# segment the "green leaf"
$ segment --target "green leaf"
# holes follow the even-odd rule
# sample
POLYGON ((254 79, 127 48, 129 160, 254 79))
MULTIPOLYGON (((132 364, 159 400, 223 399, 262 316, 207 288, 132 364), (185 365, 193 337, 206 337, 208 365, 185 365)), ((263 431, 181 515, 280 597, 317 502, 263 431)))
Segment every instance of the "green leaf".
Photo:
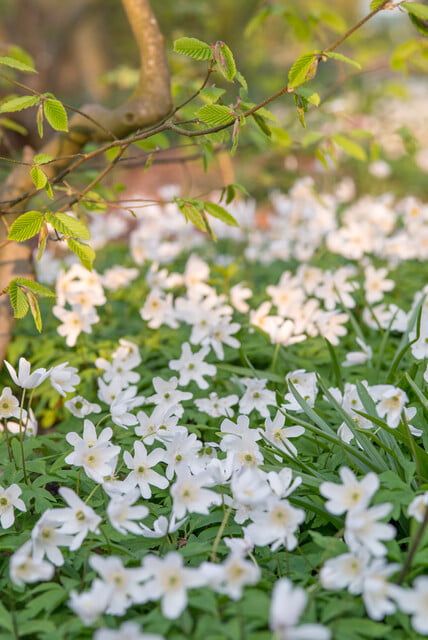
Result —
POLYGON ((207 87, 200 91, 199 96, 205 103, 211 104, 217 102, 222 95, 226 92, 226 90, 218 87, 207 87))
POLYGON ((38 167, 33 167, 30 171, 30 173, 32 180, 34 184, 37 189, 41 189, 45 187, 48 181, 48 179, 46 175, 43 171, 43 170, 38 167))
POLYGON ((7 56, 2 56, 0 59, 0 64, 12 68, 17 69, 24 72, 33 73, 38 73, 35 69, 29 65, 21 61, 11 57, 7 56))
POLYGON ((221 206, 215 203, 205 202, 204 204, 204 208, 207 213, 213 217, 217 218, 226 223, 227 225, 239 227, 239 225, 235 218, 229 213, 221 206))
POLYGON ((302 97, 304 97, 307 101, 316 106, 319 106, 320 102, 320 98, 319 94, 311 90, 310 88, 306 87, 299 87, 295 89, 295 93, 302 97))
POLYGON ((410 14, 420 19, 424 20, 428 20, 428 6, 419 3, 411 2, 403 2, 400 6, 404 9, 410 14))
POLYGON ((265 119, 255 112, 252 116, 255 122, 259 128, 266 136, 270 138, 272 134, 271 130, 265 119))
POLYGON ((308 80, 314 77, 317 67, 317 61, 316 54, 312 53, 313 54, 305 54, 299 57, 294 63, 288 73, 288 81, 289 87, 296 87, 302 84, 308 80))
POLYGON ((95 252, 93 248, 86 244, 80 242, 71 238, 67 238, 67 244, 70 250, 78 256, 83 266, 89 270, 92 270, 93 262, 95 258, 95 252))
POLYGON ((213 57, 213 48, 208 44, 195 38, 187 37, 183 37, 176 40, 173 47, 175 52, 192 58, 198 60, 211 60, 213 57))
POLYGON ((44 114, 47 120, 53 129, 60 131, 68 131, 68 120, 67 113, 63 105, 59 100, 49 98, 44 100, 43 104, 44 110, 44 114))
POLYGON ((199 109, 196 115, 200 120, 213 127, 225 125, 230 123, 234 120, 235 116, 231 112, 230 108, 226 106, 220 105, 205 105, 199 109))
POLYGON ((45 164, 50 162, 54 159, 51 155, 43 153, 42 153, 35 155, 32 160, 35 165, 45 164))
POLYGON ((348 155, 358 160, 363 161, 367 161, 367 156, 366 152, 363 147, 354 141, 340 134, 332 135, 333 142, 338 146, 348 155))
POLYGON ((70 236, 86 240, 90 239, 90 233, 87 227, 80 221, 65 213, 56 213, 58 214, 47 213, 45 217, 47 222, 48 222, 58 231, 66 236, 70 236))
POLYGON ((235 61, 231 50, 226 44, 222 42, 217 42, 214 48, 214 58, 217 64, 218 68, 226 80, 230 82, 234 80, 237 71, 235 61))
POLYGON ((370 11, 374 11, 375 10, 381 5, 384 0, 371 0, 369 7, 370 11))
POLYGON ((28 134, 28 130, 20 124, 8 118, 4 117, 0 119, 0 125, 2 128, 6 128, 14 131, 22 135, 26 135, 28 134))
POLYGON ((39 305, 36 297, 31 291, 27 291, 26 294, 31 313, 33 317, 36 328, 40 333, 42 330, 42 323, 39 305))
POLYGON ((207 232, 207 227, 203 217, 201 213, 193 203, 186 201, 176 200, 178 207, 185 217, 186 221, 190 221, 193 225, 202 231, 207 232))
POLYGON ((37 127, 40 139, 41 138, 43 137, 44 130, 43 132, 44 124, 44 119, 43 106, 44 105, 40 104, 37 111, 36 122, 37 120, 37 127))
POLYGON ((357 62, 347 57, 342 54, 335 52, 321 52, 321 53, 329 58, 335 59, 344 62, 353 66, 359 69, 361 69, 361 65, 357 62))
POLYGON ((46 287, 37 282, 33 280, 21 277, 19 277, 14 279, 13 283, 14 282, 20 286, 23 286, 33 292, 34 294, 47 297, 55 297, 55 293, 46 287))
POLYGON ((33 106, 39 102, 40 100, 39 96, 31 96, 27 95, 14 98, 7 100, 1 104, 0 108, 0 112, 15 112, 20 111, 33 106))
POLYGON ((8 291, 10 300, 14 313, 14 318, 21 318, 25 316, 28 311, 29 306, 26 295, 22 289, 17 285, 16 279, 11 281, 9 285, 8 291))
POLYGON ((11 226, 9 231, 8 238, 9 240, 24 241, 39 233, 43 224, 43 215, 37 211, 29 211, 17 218, 11 226))

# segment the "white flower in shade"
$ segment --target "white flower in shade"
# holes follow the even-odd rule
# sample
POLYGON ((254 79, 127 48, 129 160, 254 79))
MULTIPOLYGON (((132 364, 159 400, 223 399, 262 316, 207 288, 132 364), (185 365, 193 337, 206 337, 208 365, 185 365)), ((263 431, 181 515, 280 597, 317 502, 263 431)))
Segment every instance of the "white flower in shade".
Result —
POLYGON ((151 329, 156 329, 165 324, 172 328, 178 328, 178 323, 175 314, 173 303, 173 298, 172 293, 166 293, 159 289, 154 288, 150 292, 145 301, 144 305, 140 310, 141 318, 146 321, 151 329))
POLYGON ((19 359, 18 372, 13 368, 8 361, 4 361, 5 366, 6 366, 13 381, 16 385, 24 389, 33 389, 37 387, 50 375, 50 371, 43 368, 37 369, 31 373, 31 366, 29 361, 22 357, 19 359))
POLYGON ((129 532, 137 535, 141 535, 141 528, 133 521, 142 519, 148 515, 149 511, 147 507, 143 505, 132 506, 140 497, 139 489, 135 489, 124 495, 115 495, 111 498, 107 508, 107 515, 111 524, 116 530, 125 535, 129 532))
POLYGON ((235 349, 239 348, 240 344, 239 340, 232 336, 240 330, 241 326, 239 323, 230 322, 228 318, 222 318, 210 327, 208 334, 201 342, 202 345, 208 345, 212 348, 219 360, 224 360, 224 351, 223 344, 227 345, 235 349))
POLYGON ((102 483, 104 478, 113 474, 121 447, 110 444, 110 439, 112 435, 112 429, 108 427, 104 429, 98 436, 95 427, 91 421, 87 419, 84 422, 84 426, 83 439, 76 432, 70 432, 66 434, 66 441, 76 449, 65 458, 66 463, 78 466, 82 466, 89 477, 96 482, 102 483))
POLYGON ((50 381, 52 386, 60 395, 65 397, 67 393, 71 393, 75 391, 75 386, 79 384, 81 378, 77 374, 77 369, 68 365, 68 362, 53 367, 50 371, 50 381))
POLYGON ((178 383, 178 378, 174 376, 168 380, 164 380, 159 377, 154 377, 152 383, 156 393, 146 399, 146 404, 152 403, 157 405, 160 404, 165 411, 169 408, 180 404, 183 400, 187 400, 193 397, 193 393, 181 391, 177 389, 178 383))
POLYGON ((250 308, 246 300, 252 297, 253 294, 250 288, 244 286, 243 283, 239 283, 230 288, 229 292, 230 298, 231 303, 236 310, 242 313, 247 313, 250 308))
POLYGON ((170 368, 178 371, 180 375, 179 380, 179 385, 182 386, 186 385, 193 380, 202 389, 206 389, 210 386, 203 376, 208 376, 213 377, 216 373, 216 367, 205 362, 204 359, 210 351, 210 346, 203 347, 196 353, 193 354, 189 343, 183 343, 181 357, 178 359, 172 360, 168 363, 170 368))
POLYGON ((208 585, 212 589, 217 592, 228 595, 232 600, 239 600, 242 596, 244 587, 248 585, 255 585, 260 580, 261 572, 259 567, 255 562, 246 560, 241 553, 235 552, 231 552, 221 565, 208 562, 203 563, 200 567, 201 572, 205 575, 208 585))
POLYGON ((362 351, 347 352, 345 361, 343 361, 342 366, 347 367, 359 365, 365 363, 372 358, 373 353, 371 347, 365 344, 361 339, 357 337, 356 340, 362 351))
POLYGON ((257 442, 261 437, 258 429, 251 429, 249 426, 249 418, 245 415, 238 415, 236 423, 226 418, 221 425, 222 438, 220 444, 221 450, 227 453, 233 452, 234 456, 234 468, 238 469, 245 465, 249 466, 263 464, 263 456, 257 442))
POLYGON ((347 334, 347 329, 343 326, 349 319, 348 313, 339 313, 336 311, 319 312, 316 319, 316 325, 320 335, 329 341, 332 345, 336 346, 340 343, 339 338, 347 334))
POLYGON ((357 550, 361 547, 365 547, 375 556, 381 556, 385 555, 387 551, 381 540, 390 540, 395 537, 396 531, 392 525, 384 523, 378 522, 379 519, 384 518, 391 510, 393 506, 389 503, 383 503, 367 509, 362 508, 355 508, 348 512, 345 523, 345 532, 344 539, 352 550, 357 550))
POLYGON ((331 632, 324 626, 317 624, 307 624, 296 626, 306 605, 307 597, 305 591, 299 587, 294 587, 291 581, 286 578, 282 578, 275 583, 272 594, 270 614, 270 629, 275 632, 280 640, 329 640, 331 636, 331 632))
POLYGON ((45 555, 50 562, 57 566, 62 566, 64 562, 63 556, 58 546, 63 546, 70 547, 73 542, 73 538, 69 535, 63 533, 59 533, 58 527, 61 523, 55 516, 55 510, 47 509, 33 528, 31 536, 33 547, 33 556, 35 560, 39 561, 43 559, 45 555))
POLYGON ((170 522, 165 516, 160 516, 153 524, 153 530, 149 529, 149 528, 142 524, 140 525, 142 530, 142 534, 144 537, 155 538, 160 538, 165 537, 167 534, 176 532, 186 520, 188 518, 184 518, 176 522, 172 515, 170 522))
POLYGON ((319 489, 321 494, 328 499, 325 506, 328 511, 336 515, 342 514, 350 510, 358 507, 364 509, 369 503, 372 497, 379 488, 379 478, 375 473, 371 472, 366 475, 361 481, 358 481, 354 473, 348 467, 342 467, 339 472, 343 485, 330 482, 323 482, 319 489))
POLYGON ((272 471, 267 473, 267 478, 272 491, 279 498, 284 498, 289 496, 297 487, 301 485, 302 481, 302 477, 297 477, 293 479, 293 471, 289 468, 284 468, 277 472, 272 471))
POLYGON ((125 369, 128 370, 137 367, 142 361, 138 346, 138 345, 128 340, 121 338, 119 341, 119 347, 113 352, 112 356, 115 363, 120 362, 125 369))
POLYGON ((288 439, 298 437, 306 432, 305 431, 304 427, 298 425, 287 427, 285 427, 285 415, 278 410, 274 418, 267 417, 264 424, 264 430, 260 430, 260 433, 270 442, 289 455, 296 456, 298 453, 296 447, 288 439))
POLYGON ((367 550, 363 549, 355 553, 347 553, 337 556, 326 561, 320 572, 320 579, 321 583, 325 589, 334 590, 341 590, 347 588, 351 594, 361 594, 363 587, 363 581, 370 556, 367 550))
POLYGON ((408 400, 407 394, 400 388, 389 385, 374 385, 369 388, 369 392, 372 398, 377 402, 376 409, 379 416, 385 419, 390 428, 397 428, 401 419, 402 413, 408 400))
POLYGON ((14 511, 14 507, 21 511, 26 511, 26 507, 23 501, 18 497, 21 495, 22 491, 17 484, 13 484, 5 489, 0 486, 0 523, 2 528, 6 529, 12 526, 15 520, 14 511))
POLYGON ((109 594, 107 608, 105 609, 106 613, 113 615, 123 615, 132 604, 139 604, 148 601, 147 593, 141 583, 146 577, 146 572, 141 568, 125 568, 120 558, 114 556, 106 557, 98 555, 92 555, 89 559, 89 564, 100 576, 109 594))
POLYGON ((178 418, 176 411, 177 405, 165 408, 160 404, 154 408, 150 417, 143 411, 137 412, 137 418, 139 425, 135 427, 135 434, 141 437, 147 445, 151 445, 156 440, 163 440, 164 437, 171 437, 183 428, 177 426, 178 418))
POLYGON ((428 635, 428 609, 427 605, 428 599, 428 577, 421 575, 415 579, 411 589, 407 590, 402 589, 399 593, 395 591, 394 596, 399 608, 412 616, 411 623, 414 630, 418 633, 424 635, 428 635))
POLYGON ((428 491, 423 494, 418 496, 412 500, 408 507, 408 516, 415 518, 419 522, 423 521, 427 514, 428 506, 428 491))
POLYGON ((179 431, 172 436, 166 443, 165 460, 167 464, 166 472, 166 476, 170 481, 174 474, 179 472, 183 469, 189 468, 196 471, 199 467, 198 460, 198 454, 202 446, 202 442, 198 440, 194 433, 188 434, 187 432, 179 431))
POLYGON ((187 604, 187 589, 201 587, 205 582, 205 577, 202 571, 198 569, 188 568, 183 566, 183 558, 178 552, 169 552, 164 558, 160 558, 151 554, 145 557, 142 564, 145 577, 148 581, 145 586, 147 599, 155 601, 161 599, 161 604, 162 614, 169 619, 176 619, 184 610, 187 604))
POLYGON ((101 522, 101 518, 97 515, 93 509, 83 502, 72 489, 65 487, 60 487, 58 491, 61 496, 69 506, 64 508, 57 508, 50 511, 60 525, 58 533, 71 535, 75 537, 70 545, 70 550, 74 551, 79 548, 89 532, 99 533, 98 527, 101 522))
POLYGON ((381 301, 384 296, 384 292, 392 290, 395 285, 394 281, 386 278, 389 270, 385 268, 375 269, 372 265, 368 265, 365 269, 365 275, 364 288, 366 296, 366 301, 371 304, 381 301))
POLYGON ((127 481, 138 487, 142 497, 148 500, 151 496, 152 492, 150 485, 163 489, 168 487, 168 480, 153 469, 158 463, 165 460, 165 449, 156 449, 149 453, 143 443, 136 441, 134 444, 134 457, 127 451, 124 452, 123 457, 124 462, 131 471, 127 477, 127 481))
MULTIPOLYGON (((317 393, 317 389, 316 374, 313 372, 306 372, 304 369, 291 372, 285 378, 287 382, 291 382, 296 390, 311 407, 314 406, 317 393)), ((282 406, 283 409, 299 412, 304 411, 291 391, 284 396, 287 403, 282 406)))
POLYGON ((92 325, 99 321, 99 317, 94 308, 84 310, 78 305, 74 305, 72 310, 66 309, 58 305, 55 305, 52 310, 54 315, 63 323, 57 327, 57 331, 61 336, 66 338, 66 342, 67 346, 71 347, 75 345, 81 332, 92 333, 92 325))
MULTIPOLYGON (((33 436, 37 435, 38 429, 38 424, 33 411, 30 407, 28 412, 24 410, 22 414, 22 419, 21 423, 16 422, 8 420, 6 423, 6 427, 9 432, 16 434, 22 432, 27 436, 33 436)), ((4 430, 3 426, 0 423, 0 431, 4 430)))
POLYGON ((102 580, 96 579, 93 582, 89 591, 79 594, 73 590, 70 594, 68 605, 72 610, 81 620, 86 625, 91 625, 106 611, 112 590, 102 580))
POLYGON ((208 398, 199 398, 194 401, 198 410, 212 417, 222 417, 220 416, 231 417, 234 415, 233 405, 237 404, 239 399, 237 395, 232 395, 221 397, 220 398, 216 392, 211 392, 208 398))
POLYGON ((172 486, 170 491, 173 501, 173 507, 172 512, 174 518, 181 518, 188 513, 193 513, 208 514, 211 506, 216 505, 220 505, 222 501, 221 495, 204 487, 210 482, 210 477, 205 474, 192 475, 189 469, 183 468, 177 475, 176 481, 172 486))
POLYGON ((119 288, 125 286, 137 277, 139 272, 137 268, 126 268, 120 265, 116 265, 108 269, 107 269, 101 277, 101 281, 104 286, 111 291, 115 291, 119 288))
POLYGON ((255 467, 244 466, 233 474, 230 486, 234 501, 239 505, 252 506, 263 505, 271 495, 271 490, 265 472, 255 467))
POLYGON ((100 405, 93 403, 91 403, 81 396, 76 396, 68 400, 63 404, 74 416, 79 418, 83 418, 92 413, 100 413, 101 409, 100 405))
POLYGON ((267 418, 269 415, 268 405, 276 405, 276 401, 275 392, 266 389, 267 379, 245 378, 241 378, 240 382, 245 385, 246 389, 240 400, 239 409, 242 414, 249 414, 254 409, 258 411, 263 417, 267 418))
POLYGON ((12 394, 10 387, 4 387, 0 396, 0 419, 12 417, 19 418, 21 411, 18 399, 12 394))
POLYGON ((362 596, 368 615, 375 620, 381 620, 387 615, 394 613, 396 609, 396 605, 393 601, 397 594, 401 593, 402 589, 396 585, 388 582, 388 577, 397 572, 400 566, 397 564, 386 564, 383 558, 376 558, 366 570, 363 582, 362 596))
POLYGON ((119 378, 121 381, 121 387, 124 388, 128 385, 137 383, 140 379, 141 376, 136 372, 131 369, 135 366, 133 363, 133 359, 127 360, 122 360, 119 358, 115 358, 112 362, 100 357, 95 360, 95 363, 98 368, 104 370, 103 379, 106 383, 112 382, 115 378, 119 378))
POLYGON ((260 546, 271 545, 271 550, 275 552, 282 544, 290 551, 296 548, 298 542, 295 534, 299 526, 305 520, 305 511, 294 507, 285 499, 270 499, 264 508, 255 510, 251 517, 253 522, 244 528, 244 533, 255 545, 260 546))
POLYGON ((55 569, 53 565, 43 560, 35 560, 33 556, 33 547, 30 539, 11 556, 10 565, 10 575, 12 582, 18 586, 22 586, 27 583, 33 583, 41 581, 49 581, 53 577, 55 569))
POLYGON ((164 638, 157 634, 147 633, 143 633, 142 630, 138 624, 133 622, 125 622, 116 630, 105 628, 101 628, 97 629, 93 637, 93 640, 164 640, 164 638))

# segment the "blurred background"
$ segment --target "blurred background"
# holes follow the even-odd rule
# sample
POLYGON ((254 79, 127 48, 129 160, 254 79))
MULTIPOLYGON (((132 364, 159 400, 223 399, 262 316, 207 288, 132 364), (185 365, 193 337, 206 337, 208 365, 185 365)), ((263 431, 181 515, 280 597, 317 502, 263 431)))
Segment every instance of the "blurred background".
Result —
MULTIPOLYGON (((324 63, 310 87, 322 97, 319 108, 310 106, 306 115, 306 129, 299 123, 294 102, 288 95, 269 106, 278 119, 269 141, 255 126, 249 130, 229 172, 233 178, 253 186, 262 195, 275 186, 287 188, 301 173, 315 173, 321 184, 346 177, 351 167, 356 188, 383 191, 396 181, 398 175, 416 195, 424 195, 428 166, 428 41, 426 33, 416 27, 402 8, 383 12, 350 37, 338 50, 359 63, 361 70, 339 61, 324 63), (352 143, 341 145, 331 137, 339 133, 352 143)), ((369 1, 327 0, 271 1, 251 0, 163 0, 152 2, 168 46, 174 95, 178 103, 198 88, 204 76, 205 64, 172 53, 173 41, 185 34, 211 43, 220 40, 226 42, 235 54, 238 68, 248 82, 250 100, 256 103, 286 84, 288 69, 299 55, 329 47, 369 11, 369 1)), ((0 55, 6 55, 19 46, 33 58, 39 75, 15 77, 40 92, 49 91, 68 104, 79 107, 90 101, 115 106, 128 96, 138 78, 137 52, 120 0, 3 0, 0 21, 0 55)), ((36 129, 34 109, 29 109, 12 116, 21 129, 14 131, 4 117, 0 118, 1 156, 16 156, 25 144, 37 149, 41 144, 36 129)), ((0 99, 21 91, 0 79, 0 99)), ((223 102, 229 104, 236 102, 237 89, 226 84, 223 102)), ((192 105, 183 116, 195 113, 192 105)))

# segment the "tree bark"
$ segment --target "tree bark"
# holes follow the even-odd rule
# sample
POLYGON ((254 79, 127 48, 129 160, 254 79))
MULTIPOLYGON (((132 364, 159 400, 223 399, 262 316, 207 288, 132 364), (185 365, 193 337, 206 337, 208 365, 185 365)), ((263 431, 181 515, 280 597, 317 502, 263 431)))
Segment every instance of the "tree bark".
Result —
MULTIPOLYGON (((82 107, 82 111, 100 126, 77 113, 71 118, 68 132, 56 134, 40 151, 60 160, 46 165, 42 168, 51 180, 74 161, 71 157, 79 152, 90 141, 100 142, 111 139, 111 134, 117 138, 122 139, 139 129, 156 124, 166 117, 172 108, 169 71, 163 37, 148 0, 121 0, 139 50, 140 62, 140 78, 138 86, 127 102, 114 109, 109 109, 97 104, 90 104, 82 107)), ((20 165, 10 173, 0 193, 0 213, 2 220, 0 227, 0 292, 16 277, 33 277, 33 269, 31 257, 31 248, 25 243, 7 242, 8 229, 17 217, 24 212, 25 200, 15 206, 8 208, 7 203, 31 191, 33 185, 28 166, 20 165)), ((14 324, 13 313, 7 296, 3 294, 0 299, 0 362, 4 360, 14 324)))

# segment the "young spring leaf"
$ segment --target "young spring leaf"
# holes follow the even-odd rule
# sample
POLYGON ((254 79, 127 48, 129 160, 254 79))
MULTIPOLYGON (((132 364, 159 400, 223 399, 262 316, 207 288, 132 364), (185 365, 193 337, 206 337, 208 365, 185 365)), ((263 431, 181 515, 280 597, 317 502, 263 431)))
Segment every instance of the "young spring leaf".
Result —
POLYGON ((27 96, 29 95, 12 98, 4 102, 0 106, 0 112, 14 112, 23 110, 33 106, 37 104, 40 100, 39 96, 27 96))
POLYGON ((177 199, 176 202, 180 211, 182 212, 186 220, 191 222, 194 226, 202 231, 207 232, 207 227, 205 221, 201 213, 195 205, 191 202, 183 200, 177 199))
POLYGON ((322 56, 323 54, 329 58, 335 59, 346 63, 351 65, 359 69, 361 69, 361 65, 357 62, 348 57, 336 52, 322 52, 322 56))
POLYGON ((28 211, 17 218, 11 226, 9 231, 8 238, 9 240, 24 241, 34 236, 40 232, 43 224, 43 214, 37 211, 28 211))
POLYGON ((303 97, 310 103, 316 106, 319 106, 320 102, 320 98, 319 94, 315 92, 311 89, 307 87, 299 87, 295 89, 295 93, 302 97, 303 97))
POLYGON ((209 202, 204 202, 204 208, 207 213, 213 217, 218 218, 226 224, 230 226, 234 226, 239 227, 239 225, 235 218, 229 213, 221 206, 217 204, 209 202))
POLYGON ((234 79, 237 73, 235 61, 231 50, 225 43, 221 42, 217 42, 214 48, 214 59, 216 62, 219 70, 227 81, 232 82, 234 79))
POLYGON ((37 298, 31 291, 27 291, 26 294, 31 313, 33 317, 36 328, 40 333, 42 330, 42 322, 40 310, 37 298))
POLYGON ((225 125, 231 123, 234 119, 235 116, 232 114, 230 108, 226 106, 222 105, 205 105, 199 109, 196 115, 200 120, 213 127, 225 125))
POLYGON ((29 73, 38 73, 35 68, 17 59, 7 56, 2 56, 0 59, 0 64, 5 66, 29 73))
POLYGON ((410 14, 420 19, 424 20, 428 20, 428 6, 419 3, 411 2, 406 2, 399 5, 404 9, 410 14))
POLYGON ((29 306, 26 295, 22 289, 18 285, 14 279, 9 285, 8 290, 11 305, 13 309, 15 318, 21 318, 25 316, 28 310, 29 306))
POLYGON ((210 45, 198 39, 189 37, 184 37, 177 39, 174 43, 174 50, 175 52, 192 58, 198 60, 211 60, 213 57, 213 51, 210 45))
POLYGON ((67 113, 62 103, 58 100, 52 98, 44 99, 43 105, 44 109, 44 114, 47 120, 53 129, 60 131, 68 131, 68 120, 67 113))
POLYGON ((358 160, 363 161, 367 161, 367 156, 366 152, 363 147, 354 141, 340 134, 332 136, 333 142, 337 145, 348 155, 358 160))
POLYGON ((288 83, 290 87, 296 87, 302 84, 308 80, 314 77, 317 69, 317 61, 316 54, 312 53, 313 54, 305 54, 299 57, 294 63, 289 71, 288 78, 288 83))
POLYGON ((92 270, 93 262, 95 258, 95 252, 93 248, 86 244, 78 241, 71 238, 67 238, 67 244, 70 250, 77 255, 80 261, 84 267, 90 271, 92 270))
POLYGON ((87 240, 90 238, 90 233, 88 229, 81 221, 76 219, 69 215, 62 213, 53 214, 48 212, 46 215, 46 221, 50 223, 55 229, 64 235, 87 240))
POLYGON ((30 173, 32 180, 34 184, 37 189, 41 189, 45 187, 48 181, 48 179, 46 175, 43 171, 43 170, 38 167, 33 167, 30 171, 30 173))
POLYGON ((47 297, 55 297, 55 293, 48 288, 33 280, 21 277, 19 277, 14 279, 13 283, 14 281, 18 285, 24 287, 32 292, 37 295, 47 297))

